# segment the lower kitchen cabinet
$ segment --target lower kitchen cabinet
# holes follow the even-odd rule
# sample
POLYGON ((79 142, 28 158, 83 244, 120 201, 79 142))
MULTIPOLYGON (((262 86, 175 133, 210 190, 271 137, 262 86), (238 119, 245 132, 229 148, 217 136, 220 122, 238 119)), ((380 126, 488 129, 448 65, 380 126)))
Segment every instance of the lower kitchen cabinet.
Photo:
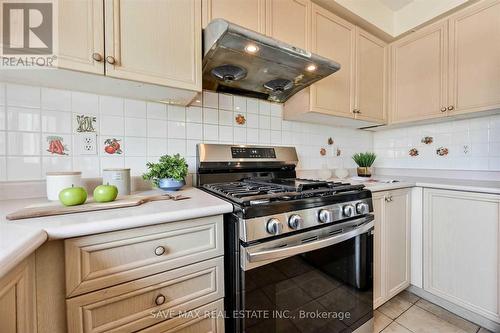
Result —
POLYGON ((374 242, 374 308, 378 307, 400 292, 408 287, 410 283, 410 207, 411 189, 401 189, 397 190, 373 193, 373 200, 375 219, 374 242))
POLYGON ((0 281, 0 332, 5 333, 29 333, 36 332, 35 278, 34 255, 32 255, 17 266, 4 277, 0 281))
POLYGON ((499 245, 500 235, 500 195, 433 189, 424 189, 423 239, 424 257, 424 290, 452 303, 496 322, 500 322, 500 249, 499 245))

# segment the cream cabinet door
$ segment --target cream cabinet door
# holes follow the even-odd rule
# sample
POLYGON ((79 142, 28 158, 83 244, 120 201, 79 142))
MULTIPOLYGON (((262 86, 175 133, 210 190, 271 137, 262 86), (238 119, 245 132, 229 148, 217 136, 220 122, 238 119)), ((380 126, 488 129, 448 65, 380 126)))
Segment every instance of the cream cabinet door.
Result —
POLYGON ((203 0, 202 6, 203 8, 203 28, 212 20, 217 18, 221 18, 249 29, 261 33, 265 33, 265 0, 203 0))
POLYGON ((389 298, 394 296, 409 286, 410 282, 410 192, 407 188, 402 190, 392 191, 387 194, 384 199, 385 203, 384 216, 385 238, 385 264, 386 270, 385 274, 386 280, 386 291, 389 298))
POLYGON ((361 29, 357 27, 356 34, 355 95, 355 115, 357 119, 381 123, 384 123, 386 119, 386 98, 387 76, 387 44, 381 40, 361 29))
POLYGON ((377 308, 385 302, 385 297, 386 293, 385 286, 385 275, 381 273, 385 271, 385 259, 384 255, 386 243, 384 233, 385 228, 384 217, 384 194, 380 192, 373 194, 373 208, 375 217, 374 226, 374 237, 373 280, 374 288, 373 286, 374 308, 377 308))
POLYGON ((481 315, 496 322, 500 322, 500 282, 499 278, 500 274, 500 195, 495 195, 435 189, 424 189, 424 290, 481 315))
POLYGON ((450 104, 453 109, 450 114, 474 112, 500 108, 500 0, 487 0, 467 8, 450 17, 450 61, 449 65, 450 79, 450 104))
POLYGON ((311 0, 266 0, 266 34, 274 38, 297 47, 308 50, 310 46, 310 28, 311 4, 311 0))
POLYGON ((104 75, 104 33, 103 0, 59 0, 58 5, 58 67, 68 69, 104 75))
POLYGON ((31 333, 36 332, 36 311, 35 282, 34 255, 32 255, 13 269, 13 270, 0 280, 0 332, 5 333, 31 333))
POLYGON ((354 91, 354 58, 355 36, 355 26, 352 24, 340 18, 323 8, 313 4, 312 7, 312 35, 311 46, 312 52, 336 61, 341 64, 341 69, 335 73, 323 79, 311 86, 311 110, 317 112, 345 117, 353 117, 354 91))
POLYGON ((106 72, 107 76, 185 89, 201 91, 201 0, 164 0, 152 1, 130 0, 105 0, 105 16, 106 72))
POLYGON ((447 73, 448 69, 447 64, 447 41, 448 21, 444 20, 424 28, 397 41, 391 46, 391 123, 397 123, 442 117, 447 115, 447 73))

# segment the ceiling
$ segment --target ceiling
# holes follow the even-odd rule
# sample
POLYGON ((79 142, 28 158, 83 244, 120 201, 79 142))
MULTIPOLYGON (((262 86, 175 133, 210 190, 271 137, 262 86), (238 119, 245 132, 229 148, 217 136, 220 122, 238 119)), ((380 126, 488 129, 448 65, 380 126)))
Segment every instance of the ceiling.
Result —
POLYGON ((382 3, 390 9, 394 11, 397 11, 404 7, 412 2, 416 1, 414 0, 380 0, 382 3))

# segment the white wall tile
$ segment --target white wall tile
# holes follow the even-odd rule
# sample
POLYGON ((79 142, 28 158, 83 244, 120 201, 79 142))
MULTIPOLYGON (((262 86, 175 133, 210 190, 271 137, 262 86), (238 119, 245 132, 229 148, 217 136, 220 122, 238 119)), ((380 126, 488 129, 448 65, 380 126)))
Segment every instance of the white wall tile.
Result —
POLYGON ((7 138, 6 132, 0 131, 0 155, 6 155, 7 151, 6 146, 6 136, 7 138))
POLYGON ((82 171, 82 178, 89 178, 98 177, 100 174, 100 161, 99 157, 95 156, 82 156, 75 155, 73 158, 73 171, 82 171))
POLYGON ((7 171, 6 158, 0 156, 0 181, 6 181, 7 179, 7 171))
POLYGON ((125 136, 147 137, 147 120, 143 118, 132 118, 126 117, 125 120, 125 132, 124 130, 125 136))
POLYGON ((123 168, 125 167, 124 158, 123 156, 117 156, 109 157, 105 156, 107 157, 101 157, 100 162, 101 169, 100 170, 100 175, 102 175, 102 171, 103 169, 112 168, 123 168))
POLYGON ((41 179, 41 156, 34 156, 32 157, 8 157, 6 161, 7 163, 7 180, 11 181, 32 180, 41 179))
POLYGON ((41 118, 42 126, 41 125, 42 132, 61 133, 71 133, 72 129, 72 114, 68 112, 42 110, 41 114, 41 118))
POLYGON ((259 100, 250 98, 248 98, 247 101, 246 105, 247 107, 247 113, 253 113, 258 114, 259 112, 259 100))
POLYGON ((204 107, 203 110, 203 123, 206 124, 218 124, 218 110, 216 109, 208 108, 204 107))
POLYGON ((271 128, 270 121, 271 121, 269 116, 265 116, 261 115, 259 117, 259 128, 262 129, 269 129, 271 128))
POLYGON ((233 123, 233 111, 219 110, 219 124, 223 125, 227 125, 231 126, 233 123))
POLYGON ((130 137, 126 136, 124 140, 126 150, 124 150, 124 155, 127 156, 146 156, 147 154, 147 139, 142 137, 130 137))
POLYGON ((247 110, 247 99, 244 97, 238 96, 234 96, 233 101, 233 110, 236 112, 246 112, 247 110))
POLYGON ((124 102, 124 113, 125 117, 147 118, 147 115, 146 102, 137 100, 126 99, 124 102))
POLYGON ((218 107, 218 94, 213 92, 208 91, 204 91, 203 94, 203 103, 204 107, 213 108, 217 109, 218 107))
POLYGON ((270 120, 271 129, 274 130, 281 131, 282 129, 282 122, 281 118, 275 117, 271 117, 270 120))
POLYGON ((234 143, 241 144, 245 144, 247 141, 247 129, 244 127, 233 127, 233 137, 234 143))
POLYGON ((202 124, 194 123, 186 123, 186 138, 187 138, 191 140, 202 140, 203 138, 203 131, 202 124))
POLYGON ((122 116, 124 115, 124 102, 122 98, 107 96, 100 96, 99 99, 99 107, 100 113, 101 115, 122 116))
POLYGON ((271 116, 276 117, 282 118, 282 104, 275 103, 271 103, 270 109, 271 115, 271 116))
POLYGON ((40 131, 40 110, 38 109, 27 108, 13 107, 8 107, 7 112, 7 126, 8 130, 27 131, 40 131))
POLYGON ((8 132, 8 141, 7 151, 8 155, 41 155, 41 137, 40 133, 16 132, 8 132))
POLYGON ((71 111, 71 92, 67 90, 63 90, 48 88, 41 88, 41 107, 48 110, 67 111, 71 111))
POLYGON ((224 94, 219 94, 219 102, 218 100, 219 105, 219 109, 228 110, 233 110, 233 97, 232 95, 224 94))
POLYGON ((280 145, 282 143, 281 132, 282 131, 275 130, 271 130, 271 134, 270 141, 271 144, 275 144, 280 145))
POLYGON ((186 156, 191 157, 196 157, 196 154, 197 144, 200 143, 200 140, 186 140, 186 156))
POLYGON ((173 105, 169 105, 168 108, 168 120, 173 121, 182 121, 182 122, 186 121, 186 108, 184 107, 173 105))
POLYGON ((6 85, 4 83, 0 83, 0 105, 5 105, 6 100, 5 93, 6 89, 6 85))
POLYGON ((140 176, 147 171, 146 162, 147 164, 147 158, 145 157, 131 157, 125 156, 125 165, 126 167, 131 169, 131 176, 140 176))
POLYGON ((205 124, 203 127, 204 135, 203 134, 203 139, 206 141, 218 141, 219 136, 218 133, 218 125, 205 124))
POLYGON ((167 139, 165 138, 148 138, 147 141, 147 156, 161 156, 167 154, 167 139))
POLYGON ((232 143, 233 141, 233 127, 231 126, 219 126, 219 141, 226 143, 232 143))
POLYGON ((72 171, 73 169, 72 162, 72 158, 68 156, 60 156, 54 157, 46 156, 42 158, 42 178, 46 178, 46 172, 55 172, 72 171))
POLYGON ((100 134, 106 136, 106 135, 111 136, 123 136, 124 134, 124 118, 122 117, 108 116, 101 116, 100 119, 100 134))
POLYGON ((186 154, 186 141, 182 139, 168 139, 168 154, 171 155, 180 154, 181 156, 185 156, 186 154))
POLYGON ((167 121, 163 120, 155 119, 148 119, 147 122, 147 135, 148 137, 159 138, 166 138, 167 136, 167 121))
POLYGON ((259 130, 256 128, 247 128, 247 143, 259 143, 259 130))
POLYGON ((40 107, 41 102, 41 98, 40 93, 41 89, 38 87, 29 86, 12 84, 7 84, 7 105, 11 106, 26 107, 31 107, 36 108, 40 107))
POLYGON ((261 115, 270 116, 271 112, 271 103, 267 101, 261 100, 259 100, 259 114, 261 115))
POLYGON ((99 107, 98 99, 98 95, 91 94, 87 93, 76 92, 72 92, 71 96, 72 110, 73 113, 82 114, 87 114, 98 115, 99 107))
POLYGON ((186 109, 186 122, 202 123, 203 121, 203 111, 202 107, 196 106, 191 106, 187 108, 186 109))
POLYGON ((167 131, 168 138, 181 139, 185 139, 186 137, 186 123, 182 122, 172 121, 168 121, 168 133, 167 131))
POLYGON ((0 130, 2 130, 6 129, 6 114, 4 106, 0 106, 0 130))
POLYGON ((258 128, 259 126, 259 116, 256 114, 251 113, 247 113, 246 118, 246 126, 249 128, 258 128))
POLYGON ((147 118, 150 119, 155 119, 166 120, 167 118, 167 105, 160 103, 158 103, 148 102, 146 107, 147 109, 147 118))

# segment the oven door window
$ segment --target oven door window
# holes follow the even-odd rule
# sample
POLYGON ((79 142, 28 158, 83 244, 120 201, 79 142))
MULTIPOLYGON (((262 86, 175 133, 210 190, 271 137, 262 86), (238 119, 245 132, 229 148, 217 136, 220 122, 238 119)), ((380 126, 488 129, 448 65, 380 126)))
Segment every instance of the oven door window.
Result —
POLYGON ((295 332, 351 332, 365 323, 373 317, 373 285, 372 281, 373 237, 369 232, 338 244, 284 259, 243 272, 241 282, 243 284, 242 303, 245 312, 242 324, 246 333, 295 332))

